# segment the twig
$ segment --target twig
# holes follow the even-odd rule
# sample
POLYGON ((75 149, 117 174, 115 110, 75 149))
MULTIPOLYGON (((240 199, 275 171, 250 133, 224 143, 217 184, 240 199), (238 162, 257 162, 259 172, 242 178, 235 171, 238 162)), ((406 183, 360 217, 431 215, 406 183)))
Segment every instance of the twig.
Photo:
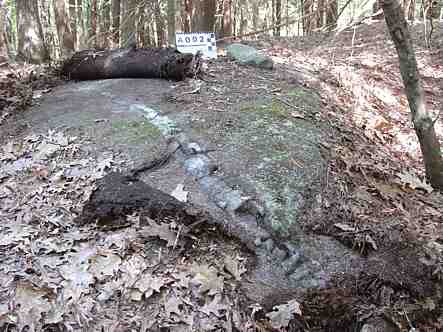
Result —
POLYGON ((178 230, 176 238, 173 245, 172 251, 174 251, 178 242, 183 226, 184 225, 180 225, 179 229, 178 230))
POLYGON ((443 111, 442 109, 437 115, 436 117, 432 122, 432 126, 434 126, 437 121, 440 117, 443 111))
POLYGON ((282 98, 278 97, 273 97, 277 100, 283 103, 288 106, 293 108, 297 110, 299 110, 301 109, 297 106, 289 102, 282 98))

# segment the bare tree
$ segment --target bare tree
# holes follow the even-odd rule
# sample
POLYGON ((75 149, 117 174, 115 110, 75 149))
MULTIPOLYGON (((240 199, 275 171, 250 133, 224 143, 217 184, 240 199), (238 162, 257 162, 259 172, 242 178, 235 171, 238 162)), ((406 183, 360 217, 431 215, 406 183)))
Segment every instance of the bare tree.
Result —
POLYGON ((39 15, 38 1, 34 0, 16 0, 16 20, 18 40, 18 57, 23 60, 35 63, 41 63, 49 59, 49 55, 44 40, 42 27, 39 15))
POLYGON ((303 34, 306 35, 312 34, 311 33, 314 27, 314 19, 313 21, 314 14, 313 7, 314 1, 312 0, 302 0, 303 18, 303 34))
POLYGON ((99 15, 100 21, 100 39, 99 37, 100 43, 100 47, 104 47, 105 48, 109 46, 110 40, 110 21, 111 9, 110 0, 104 0, 101 2, 100 17, 99 15))
POLYGON ((76 4, 76 0, 69 0, 69 17, 70 27, 74 44, 74 48, 78 45, 77 36, 77 23, 76 4))
POLYGON ((183 29, 184 32, 190 32, 191 30, 192 17, 193 5, 193 1, 191 0, 184 0, 182 15, 183 29))
POLYGON ((157 41, 157 45, 160 46, 166 44, 165 23, 163 15, 162 16, 161 5, 160 0, 153 0, 154 2, 154 11, 156 27, 157 41))
POLYGON ((174 45, 175 43, 175 35, 176 29, 175 24, 176 16, 175 18, 176 10, 176 0, 168 0, 167 5, 168 26, 168 40, 170 45, 174 45))
POLYGON ((145 10, 145 6, 141 5, 140 4, 138 8, 137 23, 137 38, 136 36, 137 44, 144 48, 146 45, 145 41, 146 39, 146 30, 147 22, 146 22, 148 18, 147 18, 145 10))
POLYGON ((136 28, 137 6, 137 0, 124 0, 122 4, 122 11, 121 34, 121 42, 123 46, 126 46, 134 44, 136 40, 136 28))
POLYGON ((406 18, 407 16, 409 20, 414 21, 415 17, 415 12, 416 0, 403 0, 403 6, 406 18))
POLYGON ((112 0, 112 36, 113 44, 114 48, 119 46, 120 32, 120 23, 121 5, 120 0, 112 0))
POLYGON ((210 32, 214 31, 215 22, 216 6, 217 3, 216 0, 197 0, 193 2, 196 6, 192 24, 192 31, 197 31, 210 32))
POLYGON ((275 0, 275 25, 276 27, 274 31, 274 35, 276 36, 280 36, 281 32, 281 27, 282 19, 281 21, 282 15, 281 16, 282 8, 282 1, 280 0, 275 0))
POLYGON ((328 30, 332 30, 335 29, 337 21, 338 15, 338 1, 336 0, 329 0, 328 3, 326 14, 326 23, 328 30))
POLYGON ((252 6, 252 20, 253 30, 255 31, 259 29, 259 11, 260 7, 259 5, 259 1, 257 0, 258 1, 253 1, 252 6))
POLYGON ((443 190, 443 160, 441 152, 440 144, 435 132, 434 124, 436 120, 433 120, 426 108, 426 102, 424 93, 418 71, 414 48, 402 7, 398 0, 379 0, 384 13, 386 23, 398 54, 400 70, 408 100, 414 126, 420 145, 422 153, 427 177, 433 187, 443 190))
POLYGON ((77 31, 78 45, 78 49, 83 49, 87 47, 87 36, 84 23, 84 17, 83 12, 84 14, 83 5, 83 0, 77 0, 77 31))
POLYGON ((5 29, 6 23, 6 12, 5 8, 6 4, 6 0, 0 0, 0 62, 4 62, 8 60, 8 51, 6 33, 5 29))
POLYGON ((223 3, 223 37, 227 37, 232 35, 232 0, 224 0, 223 3))
POLYGON ((91 0, 90 6, 90 20, 91 24, 90 26, 88 44, 92 43, 92 46, 95 47, 97 46, 97 21, 98 21, 97 17, 98 13, 97 8, 97 0, 91 0))
POLYGON ((323 27, 324 23, 325 6, 326 6, 325 0, 318 0, 317 3, 317 9, 316 14, 317 18, 316 27, 319 28, 323 27))
POLYGON ((53 4, 54 8, 55 18, 58 38, 59 40, 61 52, 62 57, 64 58, 68 57, 74 53, 75 48, 73 35, 71 29, 70 22, 69 18, 67 14, 65 2, 64 0, 54 0, 53 4))

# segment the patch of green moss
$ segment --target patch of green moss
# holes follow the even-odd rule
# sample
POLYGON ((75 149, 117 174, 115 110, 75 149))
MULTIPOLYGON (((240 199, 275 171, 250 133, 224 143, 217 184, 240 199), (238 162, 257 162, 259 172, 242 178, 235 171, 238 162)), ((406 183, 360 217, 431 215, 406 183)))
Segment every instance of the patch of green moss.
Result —
POLYGON ((246 112, 254 112, 262 116, 269 116, 275 119, 286 119, 289 117, 290 113, 286 107, 280 102, 276 100, 273 101, 265 104, 249 106, 241 108, 241 111, 246 112))
POLYGON ((139 143, 144 141, 148 139, 153 139, 157 138, 161 136, 161 132, 158 128, 148 121, 119 120, 111 122, 112 129, 113 135, 118 137, 129 143, 139 143))
POLYGON ((319 107, 320 103, 320 96, 316 93, 315 92, 302 87, 298 87, 298 88, 291 90, 287 93, 287 96, 290 97, 291 102, 300 107, 307 109, 311 108, 312 109, 316 109, 319 107))

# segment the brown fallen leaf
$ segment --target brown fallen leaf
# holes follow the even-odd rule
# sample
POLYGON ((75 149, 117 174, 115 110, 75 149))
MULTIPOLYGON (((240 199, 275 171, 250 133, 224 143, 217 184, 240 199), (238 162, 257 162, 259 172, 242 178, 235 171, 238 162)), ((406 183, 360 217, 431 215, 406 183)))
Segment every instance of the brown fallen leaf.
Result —
POLYGON ((180 316, 181 314, 180 306, 183 304, 181 300, 179 300, 176 296, 172 294, 166 301, 164 304, 164 309, 168 318, 173 314, 180 316))
POLYGON ((242 266, 241 262, 238 257, 225 256, 224 263, 224 268, 238 281, 242 280, 241 279, 242 274, 243 274, 248 270, 242 266))
POLYGON ((157 237, 167 242, 167 247, 172 247, 176 245, 177 237, 177 233, 176 233, 170 229, 170 225, 166 223, 161 223, 159 224, 152 220, 148 220, 148 225, 140 229, 138 233, 143 237, 157 237))
POLYGON ((209 316, 213 314, 219 318, 224 316, 224 313, 221 312, 227 310, 227 305, 225 305, 222 301, 221 295, 217 294, 210 303, 205 304, 205 305, 198 310, 202 312, 209 316))
POLYGON ((278 329, 286 328, 289 324, 290 320, 294 318, 296 314, 301 316, 302 314, 299 303, 295 300, 291 300, 286 304, 279 305, 274 307, 272 311, 265 315, 270 319, 271 324, 273 328, 278 329))
POLYGON ((191 269, 193 276, 192 282, 195 284, 199 284, 200 286, 199 290, 201 294, 208 292, 209 295, 214 295, 223 291, 224 285, 224 279, 222 276, 218 276, 218 273, 216 269, 205 264, 202 265, 194 264, 191 269))

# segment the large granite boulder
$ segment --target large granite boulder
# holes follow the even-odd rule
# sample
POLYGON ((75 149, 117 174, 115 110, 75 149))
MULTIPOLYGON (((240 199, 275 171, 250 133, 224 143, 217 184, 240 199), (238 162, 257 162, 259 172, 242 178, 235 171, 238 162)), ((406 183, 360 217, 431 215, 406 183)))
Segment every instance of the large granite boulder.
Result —
POLYGON ((228 55, 239 63, 243 65, 250 65, 265 69, 273 69, 273 60, 268 56, 259 53, 259 51, 252 47, 245 45, 236 43, 228 46, 226 49, 228 55))

